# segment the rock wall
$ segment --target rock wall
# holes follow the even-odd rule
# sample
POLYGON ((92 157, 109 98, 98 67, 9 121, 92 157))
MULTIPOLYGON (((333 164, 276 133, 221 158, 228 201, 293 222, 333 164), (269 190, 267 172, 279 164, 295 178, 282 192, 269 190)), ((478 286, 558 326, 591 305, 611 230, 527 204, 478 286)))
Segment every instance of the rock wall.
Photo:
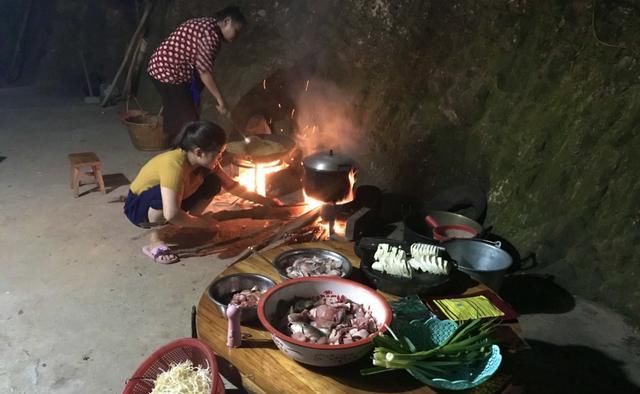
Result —
POLYGON ((0 32, 3 38, 0 42, 0 77, 0 86, 10 84, 31 84, 43 91, 60 94, 87 95, 88 89, 82 66, 82 55, 84 55, 87 72, 92 83, 97 89, 100 83, 109 82, 115 73, 122 59, 127 43, 136 25, 137 17, 141 13, 142 2, 138 0, 130 1, 116 0, 94 1, 70 0, 30 0, 9 2, 0 15, 0 32), (18 54, 14 63, 13 59, 18 41, 20 41, 18 54))
MULTIPOLYGON (((306 113, 322 112, 315 120, 320 137, 340 135, 345 148, 358 158, 365 177, 392 190, 427 198, 445 187, 462 184, 478 185, 488 191, 489 203, 487 223, 494 225, 494 231, 512 241, 524 256, 534 252, 541 271, 555 274, 559 283, 571 291, 608 304, 640 322, 640 291, 635 285, 639 272, 637 260, 640 255, 640 187, 637 180, 640 169, 640 93, 637 37, 640 32, 640 9, 634 2, 603 0, 476 1, 434 0, 269 1, 243 0, 236 2, 246 13, 250 24, 238 41, 225 47, 216 62, 216 73, 222 90, 232 105, 240 104, 233 115, 240 120, 255 107, 276 121, 283 120, 295 107, 297 127, 302 129, 306 113)), ((191 17, 209 15, 226 4, 220 1, 200 0, 179 1, 157 0, 151 20, 149 38, 151 50, 180 22, 191 17)), ((157 95, 144 78, 139 92, 145 107, 157 107, 157 95)), ((204 118, 217 119, 211 101, 205 101, 204 118)), ((104 31, 116 40, 126 40, 131 33, 104 31)), ((123 49, 114 56, 121 59, 123 49)))

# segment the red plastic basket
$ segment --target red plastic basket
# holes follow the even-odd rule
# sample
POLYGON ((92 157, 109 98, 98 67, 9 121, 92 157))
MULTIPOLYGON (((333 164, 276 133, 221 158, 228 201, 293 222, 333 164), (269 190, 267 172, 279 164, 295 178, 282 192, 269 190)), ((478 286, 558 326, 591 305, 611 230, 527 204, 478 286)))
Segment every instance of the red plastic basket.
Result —
POLYGON ((211 377, 212 383, 211 394, 224 394, 225 390, 223 382, 218 373, 218 368, 214 353, 205 343, 197 339, 187 338, 182 338, 169 343, 163 346, 150 355, 138 368, 133 375, 128 381, 123 391, 123 394, 148 394, 152 391, 154 384, 153 382, 160 373, 169 369, 172 364, 183 362, 189 360, 196 366, 206 367, 208 365, 211 371, 211 377))

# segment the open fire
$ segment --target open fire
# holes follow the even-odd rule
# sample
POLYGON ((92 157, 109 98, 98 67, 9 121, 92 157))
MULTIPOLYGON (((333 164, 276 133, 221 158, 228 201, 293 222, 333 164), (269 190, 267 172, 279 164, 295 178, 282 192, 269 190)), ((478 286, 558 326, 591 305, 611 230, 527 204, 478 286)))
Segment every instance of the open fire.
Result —
POLYGON ((242 164, 236 163, 238 170, 238 175, 236 179, 239 183, 250 191, 255 192, 263 196, 266 196, 267 185, 266 183, 267 175, 280 171, 288 167, 287 164, 279 160, 273 161, 273 162, 254 164, 255 163, 242 164))
POLYGON ((319 223, 324 227, 326 238, 330 238, 334 234, 341 236, 345 236, 347 222, 336 217, 336 206, 352 202, 355 196, 354 188, 357 178, 357 171, 353 168, 348 174, 350 186, 348 195, 341 200, 334 203, 329 201, 329 203, 315 199, 309 196, 303 191, 306 205, 311 209, 320 207, 327 208, 322 210, 325 212, 319 219, 319 223))
MULTIPOLYGON (((307 212, 313 209, 322 208, 323 213, 316 224, 322 227, 323 239, 328 239, 334 234, 338 236, 344 236, 346 229, 346 221, 335 217, 336 208, 334 207, 354 201, 354 186, 357 176, 357 170, 352 170, 349 174, 349 179, 350 187, 348 195, 341 200, 334 203, 330 202, 329 203, 310 197, 302 190, 304 201, 307 207, 307 212)), ((258 164, 250 163, 234 163, 238 170, 237 181, 249 190, 255 192, 266 197, 268 188, 267 181, 269 175, 286 169, 288 165, 279 160, 271 162, 258 164)))

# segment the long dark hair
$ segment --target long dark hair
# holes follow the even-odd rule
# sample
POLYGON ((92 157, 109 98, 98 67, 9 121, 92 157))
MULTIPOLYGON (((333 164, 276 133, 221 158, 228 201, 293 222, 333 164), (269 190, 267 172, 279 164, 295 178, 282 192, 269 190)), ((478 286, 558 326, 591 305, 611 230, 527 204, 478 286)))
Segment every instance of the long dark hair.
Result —
POLYGON ((201 149, 205 152, 213 152, 220 151, 226 143, 227 139, 225 131, 217 124, 207 121, 193 121, 184 125, 182 129, 174 140, 174 148, 180 148, 186 151, 194 150, 196 147, 201 149))
POLYGON ((245 17, 237 6, 228 6, 223 9, 219 11, 214 14, 214 18, 219 21, 223 20, 227 17, 231 18, 231 20, 243 26, 245 26, 247 22, 245 17))

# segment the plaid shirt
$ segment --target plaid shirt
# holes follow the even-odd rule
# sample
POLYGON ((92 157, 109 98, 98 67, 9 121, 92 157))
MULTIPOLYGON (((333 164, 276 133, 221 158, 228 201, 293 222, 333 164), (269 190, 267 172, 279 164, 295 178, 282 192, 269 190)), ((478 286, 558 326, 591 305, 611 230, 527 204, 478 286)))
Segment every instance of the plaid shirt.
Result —
POLYGON ((201 72, 213 72, 215 58, 221 46, 223 38, 222 33, 214 18, 204 17, 188 20, 180 25, 156 50, 151 57, 147 69, 150 76, 159 81, 165 83, 174 84, 187 83, 191 81, 194 67, 201 72))

